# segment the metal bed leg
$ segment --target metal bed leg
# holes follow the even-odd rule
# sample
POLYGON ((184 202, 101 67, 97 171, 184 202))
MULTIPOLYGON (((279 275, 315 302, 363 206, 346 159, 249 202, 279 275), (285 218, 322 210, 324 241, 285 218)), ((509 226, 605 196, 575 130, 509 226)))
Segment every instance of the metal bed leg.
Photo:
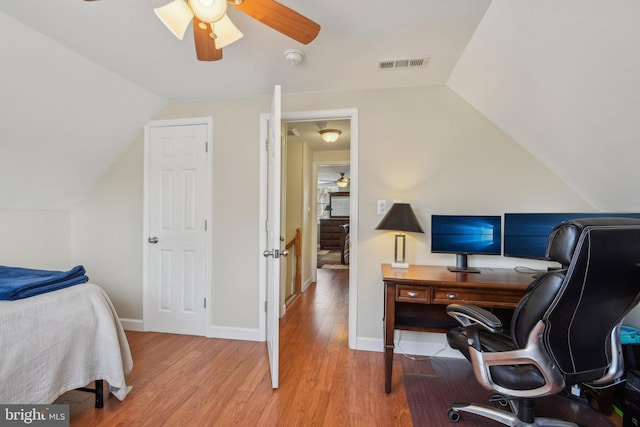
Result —
POLYGON ((104 388, 103 381, 104 380, 100 379, 95 381, 95 387, 94 389, 86 387, 82 387, 77 389, 77 390, 94 393, 95 395, 95 408, 103 408, 104 404, 104 388))
POLYGON ((104 404, 104 393, 103 380, 101 379, 95 381, 96 393, 95 404, 95 408, 103 408, 104 404))

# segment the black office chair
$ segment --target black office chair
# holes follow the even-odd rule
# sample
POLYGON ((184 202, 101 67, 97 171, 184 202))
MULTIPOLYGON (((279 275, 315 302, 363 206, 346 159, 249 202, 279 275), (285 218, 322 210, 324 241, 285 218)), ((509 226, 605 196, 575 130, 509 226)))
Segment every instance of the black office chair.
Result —
POLYGON ((448 332, 447 337, 450 346, 461 351, 472 364, 476 379, 486 389, 497 392, 490 400, 497 400, 510 405, 511 412, 486 405, 454 403, 449 410, 449 419, 455 422, 459 420, 462 412, 477 414, 510 426, 575 426, 575 424, 553 419, 534 417, 534 398, 560 393, 571 385, 585 383, 600 385, 610 384, 620 377, 624 370, 618 329, 624 317, 640 300, 640 220, 621 218, 594 218, 568 221, 558 225, 550 233, 547 248, 547 258, 560 263, 563 269, 546 273, 533 281, 515 310, 511 320, 510 333, 505 333, 500 320, 489 311, 470 305, 454 304, 447 307, 448 313, 463 325, 448 332))

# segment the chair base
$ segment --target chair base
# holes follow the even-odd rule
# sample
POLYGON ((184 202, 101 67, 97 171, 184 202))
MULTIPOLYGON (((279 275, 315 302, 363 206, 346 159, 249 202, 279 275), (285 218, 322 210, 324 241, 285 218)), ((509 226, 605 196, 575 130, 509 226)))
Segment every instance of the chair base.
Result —
POLYGON ((536 427, 540 426, 553 427, 579 427, 574 423, 551 418, 536 417, 532 423, 525 422, 519 419, 516 413, 503 410, 489 406, 476 404, 458 403, 454 403, 448 411, 448 416, 451 422, 458 422, 461 418, 460 412, 464 412, 479 415, 498 422, 504 425, 515 427, 536 427))

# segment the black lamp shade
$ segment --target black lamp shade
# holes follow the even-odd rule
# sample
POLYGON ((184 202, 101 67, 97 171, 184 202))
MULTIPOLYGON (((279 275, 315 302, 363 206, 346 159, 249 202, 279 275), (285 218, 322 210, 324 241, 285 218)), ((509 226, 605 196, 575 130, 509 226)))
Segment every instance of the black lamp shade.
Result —
POLYGON ((424 233, 409 203, 394 203, 387 213, 376 228, 376 230, 387 230, 424 233))

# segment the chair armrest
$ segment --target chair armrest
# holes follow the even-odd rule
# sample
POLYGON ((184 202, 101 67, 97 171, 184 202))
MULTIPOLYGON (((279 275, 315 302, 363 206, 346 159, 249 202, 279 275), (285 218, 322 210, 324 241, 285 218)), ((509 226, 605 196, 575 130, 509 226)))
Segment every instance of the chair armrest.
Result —
POLYGON ((491 332, 498 333, 502 331, 502 323, 495 315, 487 310, 480 307, 468 304, 451 304, 446 307, 447 314, 457 320, 464 327, 470 326, 476 324, 481 326, 491 332))
POLYGON ((543 322, 539 321, 530 334, 525 348, 502 352, 482 352, 473 346, 469 347, 469 358, 473 365, 475 377, 481 385, 487 389, 511 396, 518 397, 538 397, 557 393, 565 388, 564 378, 560 370, 546 351, 542 342, 543 333, 545 326, 543 322), (506 388, 494 382, 491 372, 491 366, 513 366, 515 365, 532 365, 538 370, 544 379, 544 385, 534 389, 512 389, 506 388))

